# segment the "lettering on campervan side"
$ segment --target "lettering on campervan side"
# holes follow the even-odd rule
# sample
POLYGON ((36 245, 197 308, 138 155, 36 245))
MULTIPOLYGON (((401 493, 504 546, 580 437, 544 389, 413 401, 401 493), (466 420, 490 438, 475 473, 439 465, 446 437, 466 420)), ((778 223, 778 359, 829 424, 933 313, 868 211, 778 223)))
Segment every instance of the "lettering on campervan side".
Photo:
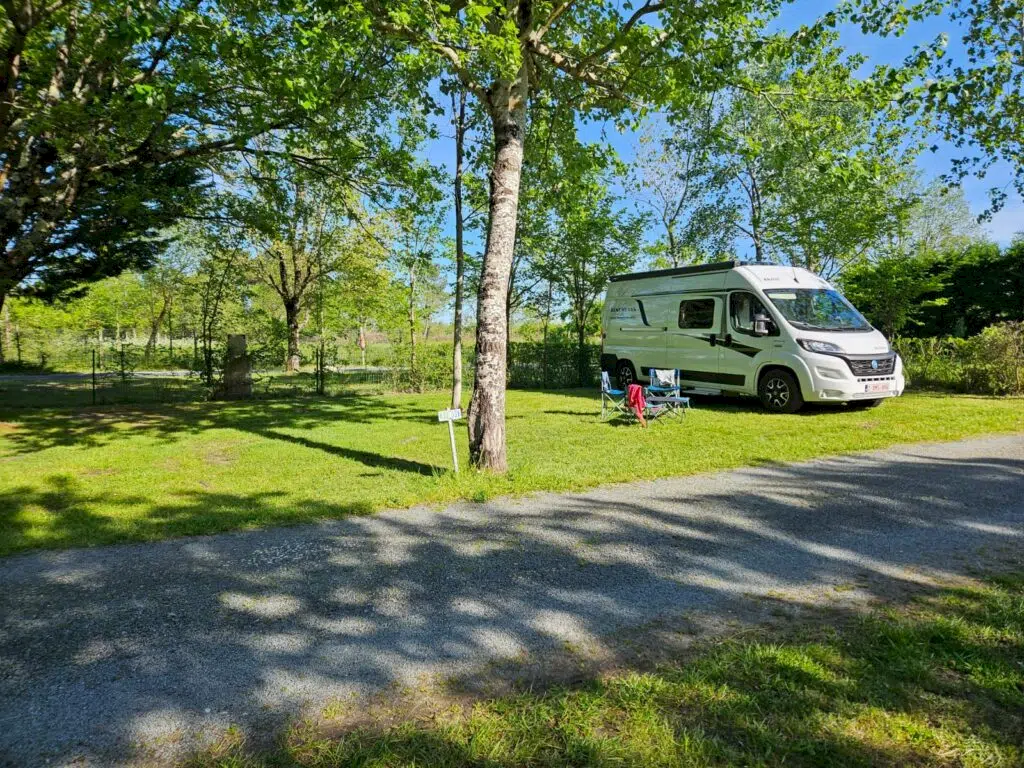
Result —
POLYGON ((610 318, 614 320, 636 321, 639 317, 639 308, 634 301, 631 305, 621 304, 614 304, 610 309, 610 318))

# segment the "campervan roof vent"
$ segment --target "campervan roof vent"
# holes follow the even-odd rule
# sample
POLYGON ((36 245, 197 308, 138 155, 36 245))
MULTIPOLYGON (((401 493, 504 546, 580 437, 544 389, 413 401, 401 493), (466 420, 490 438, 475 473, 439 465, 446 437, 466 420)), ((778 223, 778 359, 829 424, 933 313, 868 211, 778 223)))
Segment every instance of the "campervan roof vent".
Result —
POLYGON ((610 278, 610 282, 617 282, 662 277, 678 276, 711 272, 728 271, 738 266, 742 266, 744 262, 731 260, 726 261, 666 269, 617 275, 610 278))

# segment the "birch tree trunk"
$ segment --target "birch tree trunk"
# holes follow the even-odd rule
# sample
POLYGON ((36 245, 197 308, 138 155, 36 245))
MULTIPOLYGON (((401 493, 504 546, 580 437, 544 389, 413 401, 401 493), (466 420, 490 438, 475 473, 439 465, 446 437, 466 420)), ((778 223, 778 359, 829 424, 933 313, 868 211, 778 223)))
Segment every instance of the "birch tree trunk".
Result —
MULTIPOLYGON (((468 420, 470 458, 475 467, 503 473, 508 469, 505 436, 506 349, 508 338, 505 304, 513 255, 526 123, 525 86, 521 95, 511 95, 507 85, 492 96, 490 110, 494 134, 495 154, 490 181, 489 222, 487 244, 482 267, 478 297, 475 379, 468 420)), ((521 82, 525 83, 528 75, 525 71, 521 73, 521 82)))
POLYGON ((410 378, 415 388, 419 388, 417 377, 416 364, 416 316, 415 312, 416 282, 416 273, 414 264, 409 266, 409 289, 407 310, 408 314, 407 320, 410 333, 410 378))
POLYGON ((454 180, 456 274, 455 284, 453 334, 453 377, 451 407, 456 409, 461 407, 462 391, 462 344, 463 322, 463 301, 465 262, 464 255, 464 231, 462 183, 464 150, 466 93, 464 88, 459 88, 457 97, 453 94, 453 108, 455 123, 456 160, 454 180))

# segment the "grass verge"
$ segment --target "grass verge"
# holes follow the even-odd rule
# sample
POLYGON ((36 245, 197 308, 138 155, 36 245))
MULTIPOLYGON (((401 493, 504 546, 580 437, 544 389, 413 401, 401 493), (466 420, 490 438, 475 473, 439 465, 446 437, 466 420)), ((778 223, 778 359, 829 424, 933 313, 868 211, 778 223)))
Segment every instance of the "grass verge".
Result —
MULTIPOLYGON (((79 547, 310 521, 397 507, 542 491, 580 490, 605 483, 656 478, 881 448, 899 443, 952 440, 983 434, 1024 431, 1024 400, 967 396, 907 395, 873 410, 817 409, 791 416, 763 414, 754 401, 703 401, 682 418, 656 423, 649 429, 598 421, 599 402, 592 392, 545 393, 514 391, 508 393, 508 434, 511 470, 505 477, 473 472, 452 475, 447 429, 436 421, 436 411, 446 406, 446 394, 368 396, 357 394, 337 398, 144 406, 115 406, 84 410, 0 408, 0 555, 38 548, 79 547)), ((459 428, 459 448, 464 464, 467 450, 465 429, 459 428)))
POLYGON ((366 726, 329 738, 310 726, 294 728, 272 754, 251 756, 237 730, 191 763, 200 768, 371 766, 375 768, 483 766, 494 768, 533 766, 1018 766, 1024 764, 1024 576, 1019 574, 938 591, 898 608, 887 608, 832 626, 807 626, 773 639, 730 640, 651 672, 622 673, 584 685, 484 701, 383 728, 366 726))

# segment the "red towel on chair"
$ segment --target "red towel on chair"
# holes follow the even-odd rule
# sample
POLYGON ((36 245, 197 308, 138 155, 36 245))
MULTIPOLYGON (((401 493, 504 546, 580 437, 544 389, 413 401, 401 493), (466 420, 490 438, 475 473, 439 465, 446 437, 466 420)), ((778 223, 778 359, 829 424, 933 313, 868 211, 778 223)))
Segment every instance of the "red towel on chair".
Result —
POLYGON ((646 408, 646 403, 644 395, 643 387, 637 384, 629 384, 627 388, 626 403, 634 411, 640 421, 643 422, 643 415, 646 408))

